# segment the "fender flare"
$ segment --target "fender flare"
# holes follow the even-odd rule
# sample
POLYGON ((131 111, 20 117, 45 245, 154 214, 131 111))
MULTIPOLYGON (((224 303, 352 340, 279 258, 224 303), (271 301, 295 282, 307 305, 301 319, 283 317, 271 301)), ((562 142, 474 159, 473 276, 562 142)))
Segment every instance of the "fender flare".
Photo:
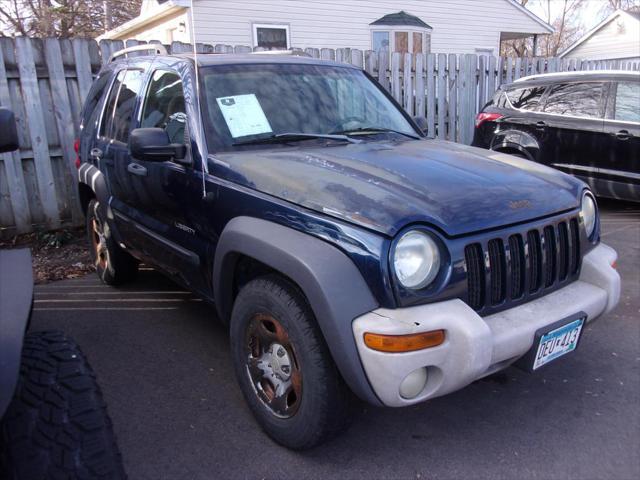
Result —
POLYGON ((109 190, 107 186, 104 174, 94 165, 90 163, 82 163, 78 170, 78 179, 79 183, 88 186, 95 195, 100 204, 99 208, 101 209, 102 218, 113 218, 109 206, 109 201, 110 197, 109 190))
POLYGON ((3 416, 13 396, 19 376, 24 335, 29 323, 33 300, 33 276, 31 264, 31 255, 28 249, 0 251, 0 419, 3 416))
POLYGON ((217 243, 213 271, 213 284, 215 304, 221 319, 228 321, 231 315, 233 295, 233 275, 238 259, 243 255, 250 257, 283 274, 297 284, 306 297, 315 316, 333 358, 346 383, 358 397, 375 405, 382 405, 369 384, 361 363, 352 329, 352 321, 357 317, 378 307, 378 303, 373 296, 358 269, 348 256, 335 247, 317 238, 293 229, 268 221, 251 217, 237 217, 228 222, 217 243))
POLYGON ((490 149, 496 151, 500 151, 506 149, 513 149, 518 151, 527 157, 528 160, 536 161, 540 148, 539 144, 536 138, 524 131, 513 129, 497 132, 492 139, 490 149))

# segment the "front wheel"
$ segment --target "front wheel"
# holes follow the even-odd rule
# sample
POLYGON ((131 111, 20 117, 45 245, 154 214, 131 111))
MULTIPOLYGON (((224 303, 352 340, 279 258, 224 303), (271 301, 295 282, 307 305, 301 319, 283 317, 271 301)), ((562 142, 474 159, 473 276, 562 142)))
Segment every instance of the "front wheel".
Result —
POLYGON ((343 429, 348 423, 351 395, 342 379, 323 339, 312 312, 304 298, 292 284, 278 276, 265 276, 249 282, 240 292, 234 304, 231 321, 231 345, 235 372, 243 394, 254 416, 265 432, 278 443, 293 449, 306 449, 323 442, 343 429))
POLYGON ((138 268, 138 261, 120 247, 112 236, 108 224, 100 215, 99 202, 95 198, 88 204, 86 219, 86 226, 90 248, 91 257, 99 277, 107 285, 119 285, 135 279, 138 268))

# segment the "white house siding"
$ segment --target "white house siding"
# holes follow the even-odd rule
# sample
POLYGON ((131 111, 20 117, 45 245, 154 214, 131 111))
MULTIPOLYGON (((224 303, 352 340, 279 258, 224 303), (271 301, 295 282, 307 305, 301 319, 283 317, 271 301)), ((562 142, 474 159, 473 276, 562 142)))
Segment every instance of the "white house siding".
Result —
POLYGON ((585 41, 567 54, 567 58, 577 58, 593 60, 610 60, 617 59, 632 60, 636 61, 640 60, 640 21, 627 15, 622 14, 605 25, 585 41))
POLYGON ((387 14, 403 10, 420 18, 433 27, 431 42, 431 51, 437 53, 475 53, 475 48, 493 48, 498 51, 501 32, 548 33, 544 27, 506 0, 405 0, 401 1, 307 0, 194 0, 196 41, 213 44, 253 45, 252 23, 289 24, 292 47, 302 48, 314 47, 371 49, 369 24, 387 14))

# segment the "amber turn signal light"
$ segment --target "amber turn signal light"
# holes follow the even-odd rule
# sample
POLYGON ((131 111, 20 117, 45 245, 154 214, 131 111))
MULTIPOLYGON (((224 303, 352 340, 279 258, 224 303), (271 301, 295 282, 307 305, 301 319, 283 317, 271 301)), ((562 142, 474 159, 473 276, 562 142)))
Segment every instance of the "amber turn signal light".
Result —
POLYGON ((372 333, 368 332, 364 334, 364 340, 366 345, 373 350, 392 353, 409 352, 434 347, 443 343, 445 338, 444 330, 436 330, 432 331, 405 335, 388 335, 372 333))

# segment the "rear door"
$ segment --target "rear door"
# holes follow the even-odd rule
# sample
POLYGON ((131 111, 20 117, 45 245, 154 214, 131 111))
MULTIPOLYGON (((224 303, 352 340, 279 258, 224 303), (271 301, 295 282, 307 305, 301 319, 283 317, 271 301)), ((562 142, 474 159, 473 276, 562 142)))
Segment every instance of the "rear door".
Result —
POLYGON ((140 69, 126 69, 118 72, 107 99, 98 135, 102 169, 106 176, 111 195, 110 204, 115 217, 114 220, 123 238, 124 243, 129 247, 135 245, 136 231, 131 229, 131 224, 122 220, 136 217, 135 206, 136 190, 127 169, 130 161, 128 149, 128 139, 132 121, 144 75, 144 71, 140 69))
POLYGON ((604 127, 607 138, 607 145, 606 154, 601 157, 598 167, 598 180, 595 191, 600 195, 616 198, 621 198, 633 200, 640 200, 640 81, 620 81, 610 83, 610 91, 604 127))
POLYGON ((544 96, 542 109, 537 114, 536 128, 544 132, 544 140, 540 154, 541 162, 580 177, 589 183, 595 178, 599 161, 605 150, 604 117, 605 94, 606 84, 602 82, 565 82, 551 85, 544 96))

